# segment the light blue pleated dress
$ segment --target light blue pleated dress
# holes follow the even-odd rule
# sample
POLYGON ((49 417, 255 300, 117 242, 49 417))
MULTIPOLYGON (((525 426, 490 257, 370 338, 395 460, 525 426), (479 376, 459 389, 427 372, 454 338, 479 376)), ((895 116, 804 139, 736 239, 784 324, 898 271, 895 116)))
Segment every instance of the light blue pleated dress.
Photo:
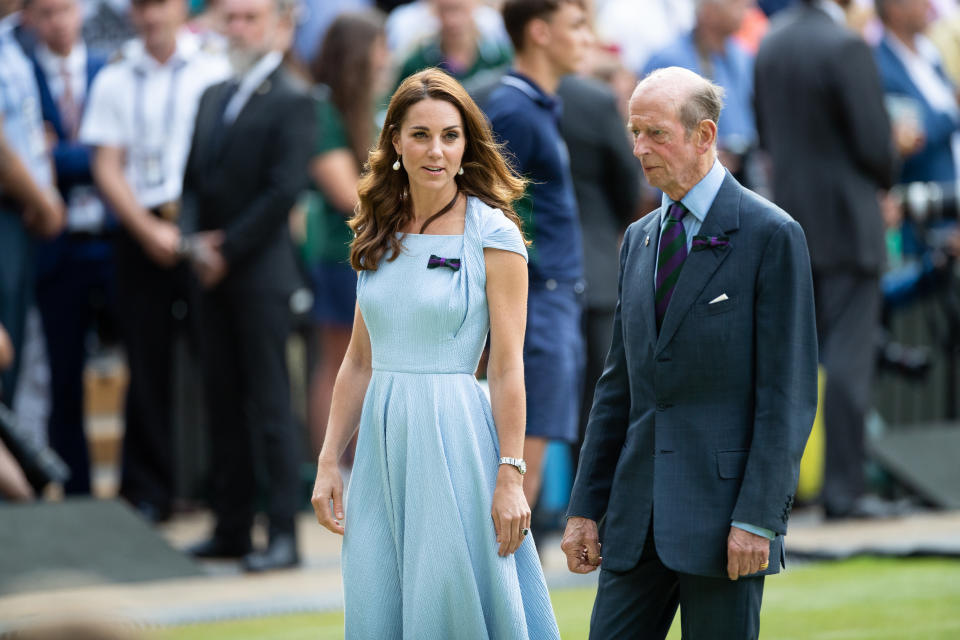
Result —
POLYGON ((346 497, 345 533, 342 551, 346 638, 367 640, 558 639, 559 634, 533 538, 529 535, 513 556, 500 557, 490 511, 498 469, 499 445, 490 405, 474 376, 489 328, 483 248, 490 247, 527 255, 518 228, 499 211, 470 196, 467 203, 464 234, 455 236, 406 234, 403 253, 393 262, 383 261, 376 272, 362 271, 357 284, 358 302, 370 336, 373 371, 363 404, 356 457, 346 497), (431 256, 461 260, 460 268, 427 268, 431 256))

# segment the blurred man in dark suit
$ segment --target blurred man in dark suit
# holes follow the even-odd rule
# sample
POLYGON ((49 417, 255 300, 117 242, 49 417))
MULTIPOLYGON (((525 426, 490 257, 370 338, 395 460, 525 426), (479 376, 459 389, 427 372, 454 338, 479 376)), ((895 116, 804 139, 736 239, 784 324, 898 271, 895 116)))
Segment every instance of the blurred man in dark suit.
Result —
POLYGON ((613 319, 617 301, 617 248, 624 229, 636 216, 639 203, 640 163, 633 157, 629 140, 613 92, 599 82, 580 75, 568 75, 560 83, 557 92, 564 106, 560 124, 561 133, 570 153, 570 168, 580 216, 586 285, 584 312, 582 322, 586 352, 579 438, 573 446, 574 460, 578 458, 597 380, 602 373, 606 354, 612 339, 613 319))
POLYGON ((92 150, 78 141, 80 122, 93 79, 106 63, 106 56, 90 50, 81 38, 82 10, 78 0, 32 0, 27 9, 37 42, 31 57, 40 95, 42 116, 49 132, 53 131, 56 141, 53 149, 57 186, 67 206, 66 231, 53 240, 38 246, 37 301, 43 323, 51 376, 51 410, 48 426, 49 443, 71 469, 71 476, 64 489, 68 493, 90 493, 89 455, 84 429, 83 374, 89 333, 97 318, 109 317, 109 302, 113 296, 114 257, 107 231, 117 223, 108 217, 92 177, 92 150))
POLYGON ((878 194, 893 183, 895 153, 877 68, 866 42, 845 26, 842 2, 807 0, 779 15, 759 50, 756 65, 755 102, 761 146, 770 153, 773 164, 773 194, 775 202, 796 218, 806 233, 813 268, 821 365, 827 370, 824 403, 826 439, 825 475, 821 498, 827 517, 883 516, 890 506, 864 493, 864 419, 868 404, 875 358, 880 304, 879 276, 885 258, 884 225, 878 194))
POLYGON ((186 247, 203 290, 201 305, 204 371, 212 448, 213 506, 218 521, 212 538, 192 550, 199 557, 243 557, 246 570, 257 571, 298 564, 294 524, 297 490, 298 441, 291 415, 285 349, 290 326, 289 298, 298 279, 288 228, 288 216, 298 194, 307 186, 307 169, 314 143, 314 101, 281 66, 293 25, 292 4, 289 0, 226 0, 224 7, 234 79, 208 89, 201 101, 184 182, 184 221, 197 231, 186 247), (266 550, 249 554, 258 475, 262 469, 268 497, 269 544, 266 550))

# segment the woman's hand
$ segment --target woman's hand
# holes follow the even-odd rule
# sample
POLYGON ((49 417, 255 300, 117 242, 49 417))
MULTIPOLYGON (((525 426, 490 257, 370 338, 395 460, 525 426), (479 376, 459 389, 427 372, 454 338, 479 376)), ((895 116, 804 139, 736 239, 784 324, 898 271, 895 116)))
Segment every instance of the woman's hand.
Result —
POLYGON ((516 468, 510 465, 501 465, 498 474, 496 487, 494 492, 491 512, 499 545, 498 553, 501 557, 513 554, 524 540, 525 536, 524 529, 528 530, 530 526, 531 511, 524 495, 522 484, 522 476, 516 468))
POLYGON ((343 499, 343 483, 337 462, 326 460, 321 456, 318 462, 318 469, 311 501, 319 523, 336 534, 344 535, 344 528, 342 522, 344 518, 343 499))

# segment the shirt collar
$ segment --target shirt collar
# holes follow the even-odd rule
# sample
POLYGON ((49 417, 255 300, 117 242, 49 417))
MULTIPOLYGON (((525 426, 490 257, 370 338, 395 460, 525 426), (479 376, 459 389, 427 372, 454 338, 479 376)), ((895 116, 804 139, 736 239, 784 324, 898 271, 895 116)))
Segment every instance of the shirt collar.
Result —
POLYGON ((940 58, 935 45, 928 39, 922 35, 916 35, 914 39, 914 44, 916 48, 916 53, 908 48, 905 43, 901 41, 899 37, 889 30, 885 30, 886 39, 892 51, 903 61, 908 63, 919 59, 925 62, 936 66, 940 64, 940 58))
POLYGON ((257 87, 279 67, 283 59, 283 54, 278 51, 271 51, 260 58, 257 63, 241 76, 236 79, 240 82, 239 89, 241 91, 245 90, 252 91, 257 87))
POLYGON ((814 6, 824 12, 837 23, 846 26, 846 15, 843 9, 837 4, 831 0, 816 0, 814 6))
POLYGON ((183 67, 200 49, 200 45, 198 37, 185 28, 181 28, 177 35, 176 47, 172 56, 165 63, 161 64, 154 58, 147 53, 142 40, 138 38, 130 42, 124 49, 124 54, 129 56, 133 61, 136 68, 143 72, 154 70, 169 66, 175 68, 183 67))
POLYGON ((511 68, 500 81, 520 90, 533 100, 537 104, 551 112, 559 120, 562 114, 562 103, 558 97, 547 93, 543 90, 529 77, 511 68))
POLYGON ((8 15, 0 20, 0 39, 12 35, 13 31, 20 23, 20 12, 16 11, 8 15))
MULTIPOLYGON (((702 224, 720 189, 725 178, 726 170, 717 158, 710 170, 680 201, 692 215, 702 224)), ((674 202, 667 194, 663 192, 661 210, 660 214, 661 224, 663 224, 669 208, 674 202)))
POLYGON ((63 57, 58 55, 53 52, 42 42, 38 42, 35 49, 35 54, 38 61, 48 75, 61 73, 61 61, 65 60, 72 74, 80 72, 85 72, 86 62, 86 49, 85 45, 82 41, 78 41, 67 56, 63 57))

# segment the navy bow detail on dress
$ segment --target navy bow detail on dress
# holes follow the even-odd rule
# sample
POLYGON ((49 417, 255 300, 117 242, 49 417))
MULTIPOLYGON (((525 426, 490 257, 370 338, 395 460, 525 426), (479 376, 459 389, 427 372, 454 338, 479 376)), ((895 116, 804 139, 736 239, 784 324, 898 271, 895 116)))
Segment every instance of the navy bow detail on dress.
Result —
POLYGON ((427 268, 432 269, 440 267, 447 267, 454 271, 459 271, 461 264, 461 260, 458 258, 443 258, 435 255, 431 255, 428 262, 427 268))
POLYGON ((717 236, 695 235, 692 244, 692 251, 700 251, 709 248, 725 248, 729 246, 729 236, 717 236))

